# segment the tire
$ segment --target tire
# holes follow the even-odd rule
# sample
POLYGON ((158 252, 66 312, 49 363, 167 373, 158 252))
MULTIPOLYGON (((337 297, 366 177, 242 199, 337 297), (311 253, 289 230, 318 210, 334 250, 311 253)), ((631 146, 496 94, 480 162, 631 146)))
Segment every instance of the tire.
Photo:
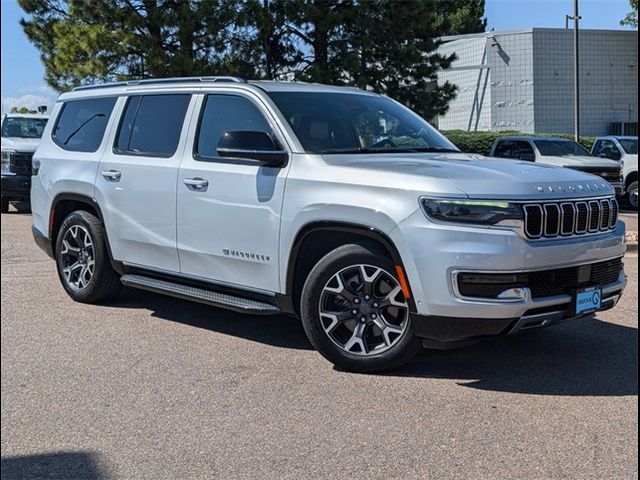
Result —
POLYGON ((120 277, 111 266, 107 247, 105 231, 99 219, 86 211, 75 211, 67 216, 60 227, 55 246, 55 254, 59 278, 66 292, 73 300, 83 303, 98 303, 109 299, 117 295, 121 288, 120 277))
POLYGON ((16 210, 20 213, 25 214, 30 214, 31 212, 31 204, 30 200, 24 200, 15 203, 16 210))
POLYGON ((408 362, 421 348, 421 344, 413 332, 408 304, 402 293, 394 265, 383 253, 363 245, 349 244, 335 249, 320 260, 311 271, 303 287, 300 308, 303 326, 310 341, 320 354, 341 369, 357 372, 376 372, 394 369, 408 362))
POLYGON ((0 209, 1 213, 8 213, 9 207, 9 200, 7 199, 2 199, 0 205, 0 209))
POLYGON ((627 194, 626 198, 629 205, 632 209, 637 210, 638 208, 638 181, 634 181, 628 186, 627 190, 627 194))

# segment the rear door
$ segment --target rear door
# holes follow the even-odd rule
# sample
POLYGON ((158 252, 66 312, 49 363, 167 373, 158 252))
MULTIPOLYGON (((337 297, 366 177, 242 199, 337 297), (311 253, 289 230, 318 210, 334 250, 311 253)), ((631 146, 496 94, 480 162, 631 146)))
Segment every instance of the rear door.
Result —
POLYGON ((191 107, 192 95, 188 93, 162 93, 158 94, 133 94, 120 100, 121 118, 117 129, 113 131, 109 140, 109 147, 102 158, 96 180, 96 198, 101 206, 112 252, 114 259, 134 265, 172 272, 180 272, 176 243, 176 185, 178 168, 185 146, 188 127, 184 122, 191 107))
POLYGON ((187 148, 178 174, 177 217, 178 247, 182 274, 232 285, 237 285, 275 292, 279 291, 278 254, 281 214, 285 183, 288 167, 278 168, 265 165, 258 161, 220 157, 217 152, 218 142, 225 132, 238 131, 259 131, 268 133, 286 149, 276 121, 259 97, 248 93, 209 93, 200 99, 201 107, 193 115, 197 125, 192 146, 187 148))

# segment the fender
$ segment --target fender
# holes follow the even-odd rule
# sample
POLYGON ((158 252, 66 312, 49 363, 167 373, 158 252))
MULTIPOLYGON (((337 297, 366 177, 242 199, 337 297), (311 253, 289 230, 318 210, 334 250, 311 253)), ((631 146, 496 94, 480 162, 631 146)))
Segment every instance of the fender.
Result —
MULTIPOLYGON (((286 275, 286 291, 285 295, 290 298, 293 297, 295 277, 297 262, 301 247, 307 237, 312 233, 319 231, 333 231, 349 233, 366 237, 376 241, 380 243, 390 255, 394 264, 405 268, 398 250, 388 236, 376 228, 365 225, 347 222, 337 221, 312 221, 301 228, 296 235, 291 249, 288 261, 286 275)), ((410 311, 415 312, 416 307, 412 296, 409 300, 410 311)))

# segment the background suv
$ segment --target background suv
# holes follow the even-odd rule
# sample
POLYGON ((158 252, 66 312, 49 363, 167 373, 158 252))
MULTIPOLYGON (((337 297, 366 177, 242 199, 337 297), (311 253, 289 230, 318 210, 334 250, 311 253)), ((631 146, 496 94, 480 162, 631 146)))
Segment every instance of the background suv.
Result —
POLYGON ((631 207, 637 209, 638 205, 638 137, 626 136, 607 136, 597 138, 593 145, 591 153, 596 156, 610 159, 621 162, 622 167, 622 172, 627 201, 631 207))
POLYGON ((32 169, 32 157, 39 143, 47 121, 47 116, 33 114, 6 114, 2 116, 1 137, 1 211, 4 213, 8 211, 9 203, 15 201, 17 209, 22 212, 30 212, 30 204, 29 200, 32 169))
POLYGON ((595 175, 608 181, 614 188, 617 196, 622 196, 624 192, 620 163, 599 157, 594 157, 583 147, 578 143, 572 140, 561 138, 525 136, 518 137, 501 137, 494 142, 490 155, 499 158, 509 158, 574 169, 595 175))
POLYGON ((622 261, 624 253, 624 224, 618 220, 616 199, 610 183, 581 172, 463 154, 419 116, 387 97, 354 89, 311 84, 247 81, 235 77, 142 81, 76 89, 59 97, 34 161, 40 167, 32 182, 33 231, 36 242, 55 259, 62 286, 75 301, 103 302, 117 294, 121 284, 258 315, 284 313, 300 316, 309 339, 319 352, 340 367, 357 371, 384 370, 402 365, 422 347, 460 344, 487 336, 509 334, 582 316, 615 306, 626 284, 622 261))

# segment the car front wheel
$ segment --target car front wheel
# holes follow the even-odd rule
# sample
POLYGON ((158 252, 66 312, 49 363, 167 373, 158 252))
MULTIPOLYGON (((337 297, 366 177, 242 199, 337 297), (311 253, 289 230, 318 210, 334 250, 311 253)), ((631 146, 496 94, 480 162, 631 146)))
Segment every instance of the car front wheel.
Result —
POLYGON ((421 349, 420 341, 413 334, 408 302, 395 272, 395 265, 380 252, 362 245, 351 244, 339 247, 322 258, 309 274, 303 289, 301 301, 302 320, 307 335, 314 346, 322 355, 340 368, 360 372, 372 372, 394 369, 407 362, 421 349))

